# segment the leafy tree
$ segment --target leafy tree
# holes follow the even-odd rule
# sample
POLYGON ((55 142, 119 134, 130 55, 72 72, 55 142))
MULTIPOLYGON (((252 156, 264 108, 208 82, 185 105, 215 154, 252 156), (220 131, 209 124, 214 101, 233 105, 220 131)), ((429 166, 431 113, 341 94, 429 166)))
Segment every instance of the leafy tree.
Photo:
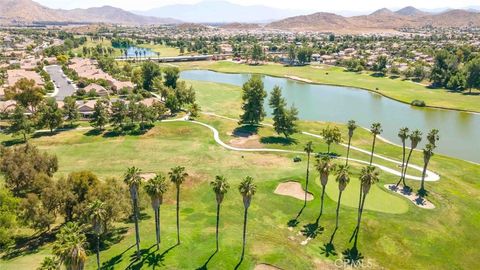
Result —
POLYGON ((298 110, 292 106, 291 110, 286 109, 286 103, 285 99, 281 95, 281 87, 275 86, 272 93, 269 103, 270 106, 273 110, 274 130, 279 134, 283 134, 287 138, 291 135, 298 131, 296 123, 298 119, 298 110))
POLYGON ((82 171, 78 172, 73 172, 69 174, 67 179, 59 179, 58 186, 64 191, 62 196, 61 205, 63 209, 66 221, 71 221, 80 219, 84 215, 84 211, 86 208, 95 191, 100 185, 100 181, 96 175, 89 171, 82 171))
POLYGON ((57 238, 53 245, 52 249, 55 256, 59 258, 61 263, 65 265, 67 270, 82 270, 84 266, 87 256, 85 248, 86 244, 86 237, 83 231, 83 227, 77 223, 68 222, 61 228, 59 233, 57 234, 57 238))
POLYGON ((27 144, 26 145, 12 148, 2 148, 0 163, 0 171, 2 172, 5 179, 5 184, 8 189, 12 191, 15 196, 24 196, 29 193, 34 192, 38 192, 38 185, 35 181, 39 180, 41 175, 46 175, 50 178, 58 169, 58 161, 56 156, 41 152, 34 146, 27 144))
POLYGON ((248 214, 248 209, 250 206, 252 198, 256 192, 257 187, 256 186, 253 182, 253 178, 249 176, 247 176, 240 184, 238 189, 243 198, 244 210, 243 236, 243 242, 242 249, 241 260, 243 260, 245 251, 246 241, 247 220, 248 214))
POLYGON ((116 100, 118 101, 113 102, 111 108, 110 118, 110 122, 114 127, 115 129, 122 130, 128 118, 128 108, 125 102, 121 100, 116 100))
POLYGON ((254 44, 251 51, 251 58, 254 62, 256 64, 260 61, 264 59, 264 52, 262 47, 258 44, 254 44))
POLYGON ((311 61, 311 57, 313 53, 311 48, 305 46, 297 50, 297 56, 298 62, 302 65, 303 65, 311 61))
POLYGON ((264 89, 264 85, 259 76, 254 76, 242 86, 243 92, 242 99, 243 101, 242 108, 244 112, 240 117, 239 124, 258 125, 262 121, 266 114, 263 107, 264 99, 267 95, 264 89))
POLYGON ((469 90, 470 88, 470 94, 472 89, 473 88, 480 89, 480 57, 478 57, 468 63, 466 67, 466 86, 469 90))
POLYGON ((154 178, 150 179, 145 186, 145 192, 149 195, 151 200, 151 204, 155 214, 155 222, 156 242, 157 248, 158 250, 161 239, 160 236, 160 207, 163 202, 163 195, 167 192, 168 188, 168 184, 164 175, 162 174, 157 174, 154 178))
POLYGON ((110 224, 116 221, 119 221, 125 218, 129 215, 129 203, 127 199, 128 191, 125 186, 121 182, 114 178, 108 178, 103 181, 93 190, 92 189, 89 198, 95 198, 103 202, 104 204, 105 213, 103 221, 103 228, 105 232, 109 231, 110 224))
POLYGON ((193 118, 194 118, 198 117, 201 110, 200 106, 196 103, 194 103, 190 105, 188 111, 190 113, 190 117, 193 118))
POLYGON ((221 176, 216 176, 215 180, 210 183, 214 192, 216 196, 217 208, 216 229, 216 251, 220 250, 219 249, 219 236, 218 238, 219 232, 220 210, 221 202, 222 204, 225 195, 228 191, 230 187, 225 177, 221 176))
POLYGON ((163 69, 164 77, 164 85, 173 89, 175 89, 177 86, 177 82, 179 78, 179 76, 180 70, 176 67, 167 67, 163 69))
POLYGON ((387 70, 387 66, 388 60, 387 56, 381 55, 382 56, 378 56, 375 63, 373 67, 373 70, 382 74, 385 74, 387 70))
POLYGON ((321 135, 323 138, 328 147, 327 152, 329 154, 330 154, 330 150, 332 142, 333 143, 337 144, 341 143, 342 140, 341 133, 338 127, 332 127, 328 126, 322 130, 321 135))
POLYGON ((26 116, 26 110, 21 106, 16 106, 14 111, 12 115, 11 116, 11 123, 8 129, 7 128, 7 132, 13 134, 14 136, 21 135, 23 138, 24 142, 27 142, 29 135, 33 134, 34 130, 35 131, 33 122, 26 116))
POLYGON ((109 120, 108 104, 107 100, 100 99, 99 101, 98 99, 94 107, 94 111, 92 115, 92 120, 91 118, 90 123, 93 127, 98 129, 103 130, 109 120))
POLYGON ((46 127, 51 131, 49 132, 53 133, 53 130, 61 126, 63 122, 63 115, 62 111, 58 106, 58 105, 54 99, 48 99, 47 102, 40 107, 39 112, 40 117, 39 118, 39 123, 38 123, 40 127, 46 127))
POLYGON ((435 58, 434 64, 431 71, 430 80, 434 86, 443 87, 447 86, 448 82, 449 82, 451 77, 457 72, 458 68, 458 60, 455 55, 452 54, 446 50, 441 50, 436 53, 435 58))
POLYGON ((34 80, 30 80, 23 78, 16 82, 14 86, 9 88, 5 89, 5 97, 8 99, 13 99, 19 103, 22 107, 30 109, 33 112, 35 112, 37 107, 43 100, 45 93, 44 89, 37 86, 34 80))
POLYGON ((293 44, 289 46, 288 51, 288 58, 290 62, 290 65, 293 65, 294 64, 296 59, 297 59, 296 48, 297 47, 293 44))
POLYGON ((71 97, 66 97, 64 100, 63 115, 67 121, 70 121, 70 125, 73 126, 74 122, 80 119, 80 114, 76 102, 75 98, 71 97))
POLYGON ((143 89, 150 91, 153 90, 153 81, 156 77, 161 76, 161 71, 159 67, 156 63, 148 61, 143 63, 141 68, 143 83, 142 81, 143 89))
POLYGON ((181 110, 181 105, 177 97, 173 92, 174 91, 170 91, 167 96, 165 102, 165 106, 171 113, 175 113, 181 110))
POLYGON ((60 267, 60 263, 57 258, 53 257, 45 257, 42 262, 41 265, 37 270, 58 270, 60 267))
POLYGON ((129 167, 127 171, 124 176, 124 182, 128 185, 130 192, 131 200, 132 198, 133 217, 135 224, 135 233, 136 239, 137 257, 141 256, 140 255, 140 249, 139 244, 140 240, 138 223, 139 205, 138 206, 139 196, 139 188, 141 184, 143 179, 140 174, 141 170, 135 167, 129 167))
POLYGON ((13 231, 17 228, 17 210, 19 203, 19 199, 14 197, 6 188, 0 187, 0 248, 4 248, 12 242, 13 231))
POLYGON ((186 177, 188 177, 188 173, 185 172, 185 168, 180 166, 179 166, 172 168, 170 172, 169 173, 169 177, 172 183, 174 183, 176 187, 176 213, 177 235, 177 244, 180 244, 180 227, 179 218, 180 196, 180 188, 181 184, 185 181, 186 177))
POLYGON ((41 200, 37 195, 33 193, 29 193, 22 201, 20 205, 22 219, 32 228, 38 231, 46 230, 50 230, 50 226, 55 222, 55 216, 53 213, 49 213, 44 207, 41 200))

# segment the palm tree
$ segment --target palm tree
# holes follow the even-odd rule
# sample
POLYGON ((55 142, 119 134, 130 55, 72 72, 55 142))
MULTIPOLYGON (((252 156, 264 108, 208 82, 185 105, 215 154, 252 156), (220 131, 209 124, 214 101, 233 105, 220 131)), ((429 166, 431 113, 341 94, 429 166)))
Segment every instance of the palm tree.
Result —
POLYGON ((349 154, 351 145, 351 141, 354 134, 354 132, 357 127, 356 123, 354 120, 350 120, 347 125, 348 129, 348 145, 347 149, 346 164, 344 165, 348 165, 349 158, 349 154))
POLYGON ((309 166, 311 153, 315 150, 313 150, 313 145, 312 141, 310 141, 305 145, 304 150, 307 154, 307 163, 306 178, 305 197, 304 206, 306 205, 307 201, 308 190, 309 178, 309 166))
POLYGON ((404 188, 407 188, 405 180, 407 172, 410 159, 414 149, 416 148, 421 141, 422 139, 422 132, 418 130, 414 130, 409 136, 411 144, 410 150, 406 161, 405 166, 403 169, 402 181, 403 181, 404 188))
MULTIPOLYGON (((401 169, 402 171, 403 172, 405 166, 406 148, 406 140, 409 136, 409 128, 407 127, 403 127, 402 129, 401 127, 398 133, 398 137, 401 139, 402 143, 402 164, 401 169)), ((403 173, 401 173, 401 174, 400 178, 395 187, 395 191, 397 189, 403 177, 403 173)))
POLYGON ((147 182, 144 188, 146 192, 149 196, 151 200, 151 205, 154 211, 155 215, 155 221, 156 241, 157 249, 159 249, 159 245, 161 240, 160 237, 160 207, 163 202, 163 196, 166 192, 168 188, 168 184, 164 175, 162 174, 156 174, 156 176, 147 182))
POLYGON ((317 160, 316 168, 320 175, 320 180, 322 187, 321 203, 320 212, 319 216, 317 220, 317 223, 323 213, 324 200, 324 196, 326 187, 330 173, 335 167, 335 164, 332 163, 332 159, 328 156, 321 157, 323 158, 317 160))
POLYGON ((367 167, 362 168, 360 176, 361 185, 363 192, 362 191, 363 195, 361 199, 360 197, 361 202, 359 211, 358 216, 354 246, 356 247, 357 243, 358 235, 360 227, 362 214, 364 209, 363 209, 366 198, 370 190, 371 186, 378 182, 379 180, 379 173, 374 166, 365 166, 367 167))
POLYGON ((177 236, 177 244, 180 244, 180 232, 179 215, 179 211, 180 191, 180 187, 181 185, 185 180, 188 175, 185 171, 185 167, 178 166, 173 168, 172 168, 170 172, 169 173, 170 180, 175 184, 176 188, 176 214, 177 236))
POLYGON ((217 206, 216 228, 216 251, 218 251, 219 247, 219 236, 218 238, 219 233, 220 209, 221 203, 223 202, 224 196, 227 192, 230 186, 229 185, 225 177, 221 176, 216 176, 215 180, 210 183, 214 192, 216 196, 217 206))
POLYGON ((370 165, 372 165, 373 157, 375 146, 377 136, 383 132, 383 131, 382 127, 380 123, 373 123, 370 129, 370 130, 373 135, 373 140, 371 154, 370 161, 370 165))
POLYGON ((246 236, 248 208, 249 208, 252 198, 256 191, 256 186, 253 182, 253 178, 249 176, 248 176, 240 183, 239 187, 239 191, 243 198, 244 208, 244 214, 243 235, 243 243, 241 259, 243 260, 244 256, 246 241, 246 236))
POLYGON ((42 262, 40 267, 36 270, 56 270, 60 269, 60 267, 59 263, 55 257, 45 257, 42 262))
POLYGON ((140 169, 135 167, 127 168, 127 171, 124 176, 124 182, 128 185, 132 201, 133 212, 133 216, 135 224, 136 247, 137 249, 137 256, 140 256, 140 250, 139 245, 140 241, 138 221, 138 206, 139 188, 141 184, 143 179, 140 175, 141 171, 140 169))
POLYGON ((89 204, 87 208, 88 216, 89 219, 92 224, 93 230, 96 236, 96 253, 97 265, 97 269, 100 269, 100 257, 99 253, 100 247, 100 236, 104 231, 104 224, 105 218, 107 214, 105 207, 105 203, 99 200, 95 200, 95 201, 89 204))
POLYGON ((339 194, 337 203, 336 214, 336 225, 335 229, 338 229, 339 211, 341 200, 342 194, 348 184, 350 180, 349 173, 349 166, 347 165, 339 165, 337 170, 336 173, 336 181, 338 184, 339 194))
POLYGON ((60 259, 60 263, 64 264, 67 270, 82 270, 84 266, 87 256, 85 249, 86 241, 86 237, 83 231, 83 227, 78 224, 79 223, 68 222, 61 228, 59 233, 57 234, 57 238, 52 248, 54 255, 60 259))
POLYGON ((439 140, 440 139, 438 133, 439 135, 439 130, 437 129, 432 129, 427 135, 427 139, 431 145, 432 145, 435 149, 437 145, 436 144, 439 140))
POLYGON ((434 155, 433 150, 435 149, 435 145, 428 143, 423 150, 424 164, 424 165, 422 173, 422 177, 421 186, 419 192, 420 196, 422 197, 427 194, 424 186, 425 175, 426 176, 427 167, 432 156, 434 155))
POLYGON ((134 58, 137 60, 139 52, 136 50, 135 49, 135 53, 134 51, 136 57, 134 58))

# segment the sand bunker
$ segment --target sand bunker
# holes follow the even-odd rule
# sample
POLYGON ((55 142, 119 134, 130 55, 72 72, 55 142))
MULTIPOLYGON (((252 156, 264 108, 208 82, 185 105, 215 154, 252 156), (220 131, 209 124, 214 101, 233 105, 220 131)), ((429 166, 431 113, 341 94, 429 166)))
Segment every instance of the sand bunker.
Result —
POLYGON ((258 135, 254 134, 250 134, 246 133, 236 132, 235 134, 229 133, 228 134, 229 136, 233 136, 234 138, 229 141, 229 145, 233 146, 233 147, 249 149, 247 148, 259 148, 263 147, 259 140, 260 138, 258 135))
POLYGON ((259 264, 255 266, 254 270, 281 270, 280 268, 267 264, 259 264))
POLYGON ((298 81, 307 83, 311 83, 314 81, 307 79, 295 76, 293 76, 285 75, 285 77, 289 79, 298 81))
MULTIPOLYGON (((301 184, 297 182, 290 181, 288 182, 280 183, 275 190, 274 193, 280 195, 289 196, 300 200, 304 200, 305 198, 305 189, 304 191, 301 185, 301 184)), ((307 197, 307 201, 310 201, 314 199, 314 196, 308 192, 307 197)))
POLYGON ((416 194, 413 192, 407 193, 403 190, 403 186, 399 185, 397 189, 395 191, 395 185, 393 184, 388 184, 384 186, 384 187, 390 191, 397 193, 408 199, 414 204, 419 207, 425 209, 433 209, 436 207, 432 203, 425 199, 420 197, 416 194))

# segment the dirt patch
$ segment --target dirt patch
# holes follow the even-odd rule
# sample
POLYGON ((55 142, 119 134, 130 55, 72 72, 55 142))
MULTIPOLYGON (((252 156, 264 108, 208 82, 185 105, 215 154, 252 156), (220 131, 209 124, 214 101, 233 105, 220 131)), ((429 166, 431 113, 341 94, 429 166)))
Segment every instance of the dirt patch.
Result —
POLYGON ((141 177, 145 180, 143 181, 147 181, 154 178, 156 175, 156 173, 153 173, 147 172, 145 173, 141 173, 140 176, 141 177))
POLYGON ((257 264, 254 269, 255 270, 280 270, 282 269, 268 264, 257 264))
POLYGON ((235 134, 229 133, 228 135, 235 137, 229 141, 229 145, 233 146, 233 147, 249 149, 256 148, 262 148, 262 144, 260 142, 260 136, 253 134, 244 133, 238 132, 233 133, 235 134))
MULTIPOLYGON (((301 200, 305 200, 305 191, 302 187, 300 183, 292 181, 281 183, 280 183, 275 190, 274 193, 279 195, 288 196, 301 200)), ((311 193, 307 193, 307 201, 310 201, 314 199, 314 197, 311 193)))
POLYGON ((298 81, 307 83, 311 83, 314 81, 307 79, 295 76, 293 76, 285 75, 285 77, 289 79, 298 81))
POLYGON ((408 199, 414 204, 418 207, 425 209, 434 209, 435 205, 429 201, 424 198, 422 198, 413 192, 408 193, 404 191, 403 186, 399 185, 397 189, 395 189, 395 185, 393 184, 388 184, 384 186, 384 187, 390 191, 399 194, 408 199))

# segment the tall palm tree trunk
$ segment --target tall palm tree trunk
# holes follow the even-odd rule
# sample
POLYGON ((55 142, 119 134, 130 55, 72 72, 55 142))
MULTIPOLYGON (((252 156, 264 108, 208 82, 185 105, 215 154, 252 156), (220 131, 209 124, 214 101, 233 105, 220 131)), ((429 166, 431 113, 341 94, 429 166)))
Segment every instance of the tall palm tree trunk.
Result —
POLYGON ((374 149, 375 151, 376 138, 377 136, 375 135, 373 139, 371 154, 370 159, 370 165, 372 165, 373 159, 374 149))
POLYGON ((136 240, 137 256, 140 256, 140 250, 139 246, 140 240, 139 232, 138 217, 138 204, 137 199, 133 199, 134 214, 135 232, 136 240))
POLYGON ((100 250, 99 252, 100 244, 100 237, 98 233, 96 236, 97 240, 96 238, 96 257, 97 265, 97 269, 100 269, 100 256, 99 254, 100 250))
POLYGON ((351 144, 351 139, 353 138, 349 137, 347 151, 346 160, 346 164, 344 165, 348 165, 349 160, 349 156, 351 144))
POLYGON ((220 213, 220 205, 218 202, 217 206, 217 210, 216 225, 216 251, 220 250, 219 249, 219 229, 220 213))
POLYGON ((179 215, 179 205, 180 193, 180 189, 177 185, 177 195, 176 212, 176 217, 177 235, 177 244, 180 244, 180 232, 179 215))
POLYGON ((306 179, 305 196, 304 203, 304 207, 307 203, 308 188, 309 180, 309 169, 310 157, 310 153, 308 153, 307 158, 307 166, 306 179))
POLYGON ((354 247, 357 247, 358 233, 359 235, 361 220, 363 214, 363 210, 364 204, 366 197, 367 193, 364 193, 363 196, 361 206, 358 217, 356 231, 354 243, 354 247))
POLYGON ((406 188, 406 184, 405 180, 408 168, 409 163, 412 153, 414 149, 412 148, 411 148, 405 164, 405 168, 403 170, 402 180, 403 182, 404 188, 406 188))
POLYGON ((247 222, 248 208, 245 208, 244 215, 243 233, 243 242, 241 258, 242 260, 244 257, 246 242, 246 238, 247 222))
POLYGON ((321 217, 323 213, 324 199, 325 190, 325 186, 322 186, 321 202, 319 217, 317 219, 316 223, 318 223, 320 218, 321 217))
POLYGON ((395 189, 397 189, 403 178, 403 172, 405 168, 405 161, 406 149, 405 142, 402 142, 402 161, 401 174, 400 178, 395 187, 395 189))
POLYGON ((340 205, 342 194, 344 192, 340 191, 339 193, 337 205, 336 212, 336 221, 335 225, 336 223, 335 229, 337 229, 338 228, 339 214, 340 205))
POLYGON ((155 225, 156 237, 156 241, 157 249, 159 249, 160 239, 159 221, 159 208, 155 208, 157 209, 154 209, 155 217, 155 225))
POLYGON ((422 191, 421 193, 420 193, 423 198, 423 190, 424 192, 425 190, 424 185, 426 173, 427 168, 429 161, 427 160, 424 164, 424 165, 422 173, 422 178, 420 191, 422 191))

